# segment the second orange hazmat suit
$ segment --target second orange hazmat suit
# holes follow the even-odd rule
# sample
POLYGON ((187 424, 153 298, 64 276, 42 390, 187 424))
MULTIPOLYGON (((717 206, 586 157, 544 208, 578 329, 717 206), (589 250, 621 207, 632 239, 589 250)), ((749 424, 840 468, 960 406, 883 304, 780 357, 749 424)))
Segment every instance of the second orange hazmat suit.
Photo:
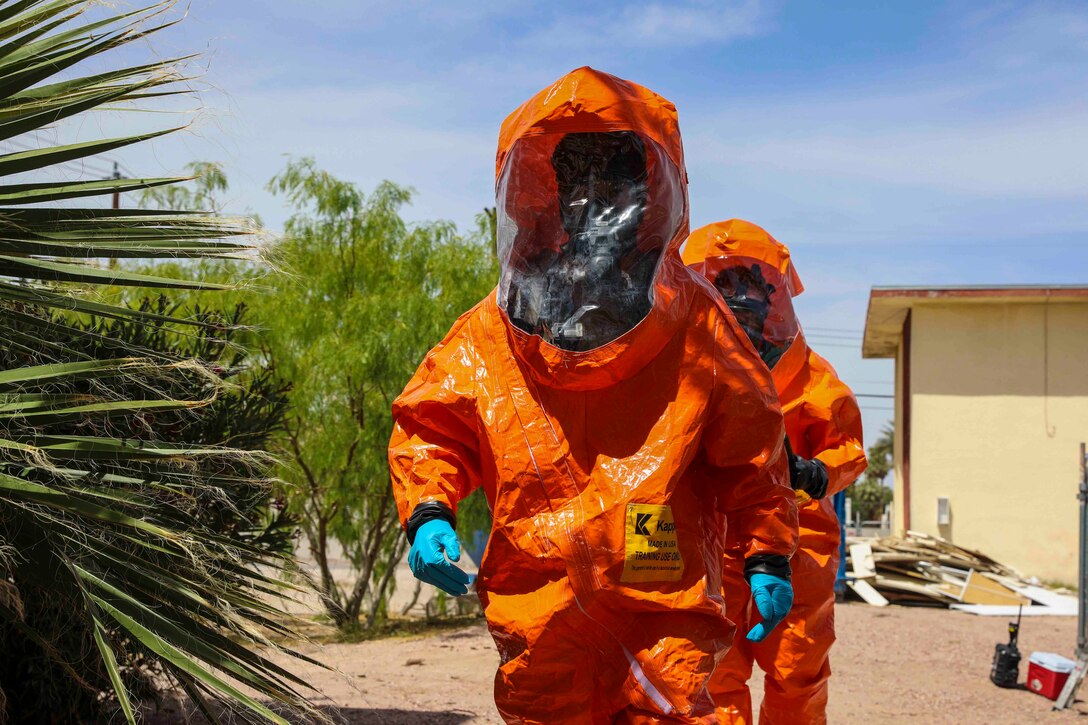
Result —
POLYGON ((686 179, 676 113, 671 103, 642 87, 586 67, 570 73, 523 104, 502 124, 496 165, 501 273, 498 289, 461 317, 424 361, 393 407, 395 426, 388 453, 400 519, 410 537, 420 516, 453 518, 459 501, 481 486, 494 516, 476 587, 501 658, 494 689, 499 712, 510 723, 714 722, 705 684, 733 638, 734 626, 723 616, 720 574, 726 531, 749 566, 780 560, 784 566, 796 543, 796 510, 782 443, 782 421, 770 375, 714 291, 682 263, 677 249, 687 234, 686 179), (568 281, 540 275, 549 265, 570 264, 577 244, 590 244, 596 250, 568 281), (594 275, 617 286, 617 293, 600 299, 585 279, 594 275), (622 150, 595 169, 590 151, 603 145, 622 150), (582 307, 560 319, 550 312, 574 300, 582 307), (598 226, 579 227, 582 212, 592 206, 598 226), (590 330, 611 330, 603 344, 591 343, 590 330), (628 330, 622 327, 632 309, 640 314, 628 330))
MULTIPOLYGON (((828 655, 834 639, 834 581, 838 571, 840 527, 830 496, 848 487, 866 468, 860 411, 854 396, 827 361, 809 348, 793 311, 791 298, 804 291, 786 248, 755 224, 736 219, 704 226, 691 234, 683 249, 683 260, 726 294, 735 296, 738 279, 769 284, 771 309, 755 336, 765 360, 772 362, 772 375, 783 409, 786 431, 795 456, 818 461, 826 468, 828 484, 825 496, 816 501, 799 490, 799 546, 791 562, 795 603, 783 623, 760 644, 738 638, 712 679, 710 689, 722 723, 752 723, 752 707, 747 683, 756 660, 766 675, 760 723, 794 725, 825 722, 829 671, 828 655)), ((742 629, 753 611, 736 548, 727 554, 723 576, 727 616, 742 629)))

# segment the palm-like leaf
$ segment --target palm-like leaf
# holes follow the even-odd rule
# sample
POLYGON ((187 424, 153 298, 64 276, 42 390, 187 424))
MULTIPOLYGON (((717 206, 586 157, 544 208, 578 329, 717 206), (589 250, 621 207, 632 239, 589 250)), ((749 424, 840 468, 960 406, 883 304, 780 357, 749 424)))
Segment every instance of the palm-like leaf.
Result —
MULTIPOLYGON (((0 624, 34 644, 73 679, 92 690, 106 682, 128 722, 135 722, 135 709, 128 692, 137 660, 175 681, 204 708, 211 697, 273 721, 286 722, 265 703, 269 698, 291 708, 309 708, 296 689, 305 684, 250 646, 266 642, 263 631, 287 633, 265 595, 282 589, 278 574, 285 565, 247 532, 223 533, 199 520, 209 500, 263 486, 264 455, 228 447, 223 440, 189 440, 176 432, 224 393, 223 374, 199 359, 187 359, 153 345, 121 344, 103 328, 63 317, 75 313, 127 324, 192 323, 162 309, 132 309, 78 296, 66 283, 214 289, 198 281, 166 279, 95 263, 102 258, 185 258, 230 256, 248 249, 244 224, 201 213, 99 208, 107 195, 174 183, 172 178, 42 181, 42 171, 168 134, 162 132, 41 148, 23 148, 0 156, 0 624), (30 612, 33 598, 57 597, 85 633, 94 656, 79 662, 37 630, 30 612)), ((169 2, 130 12, 88 19, 86 0, 0 0, 0 140, 11 139, 104 107, 184 93, 175 58, 84 76, 79 64, 166 28, 169 2)))

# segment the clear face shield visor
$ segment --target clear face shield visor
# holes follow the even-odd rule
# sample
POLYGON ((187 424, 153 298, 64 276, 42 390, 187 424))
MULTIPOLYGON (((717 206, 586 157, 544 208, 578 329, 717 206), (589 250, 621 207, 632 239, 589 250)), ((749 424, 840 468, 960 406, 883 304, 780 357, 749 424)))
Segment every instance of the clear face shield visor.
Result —
POLYGON ((513 325, 562 349, 585 352, 607 344, 635 327, 651 311, 653 282, 662 253, 683 222, 684 198, 680 174, 665 152, 649 139, 630 131, 588 133, 544 134, 519 139, 508 156, 498 180, 498 251, 501 267, 498 299, 513 325))
POLYGON ((798 335, 800 327, 792 305, 793 290, 789 279, 776 268, 765 262, 742 256, 732 256, 708 261, 708 272, 716 287, 768 367, 772 368, 798 335))

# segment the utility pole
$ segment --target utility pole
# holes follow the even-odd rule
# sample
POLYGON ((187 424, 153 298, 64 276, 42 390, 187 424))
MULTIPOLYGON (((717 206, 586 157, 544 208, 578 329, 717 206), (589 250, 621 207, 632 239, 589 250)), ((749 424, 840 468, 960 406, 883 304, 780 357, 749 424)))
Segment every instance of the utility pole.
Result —
MULTIPOLYGON (((120 203, 120 193, 116 189, 113 193, 112 202, 112 209, 119 209, 120 203)), ((113 162, 113 172, 112 179, 116 180, 121 178, 118 161, 113 162)))
MULTIPOLYGON (((120 191, 114 190, 112 197, 112 209, 120 209, 120 191)), ((113 173, 111 178, 115 180, 121 178, 118 162, 114 161, 113 164, 113 173)), ((108 266, 111 270, 116 269, 119 265, 119 260, 115 257, 110 257, 108 261, 108 266)))
POLYGON ((1088 453, 1086 453, 1086 444, 1082 442, 1080 446, 1080 480, 1078 492, 1078 498, 1080 502, 1080 510, 1078 590, 1078 622, 1077 661, 1053 707, 1054 710, 1062 710, 1072 705, 1075 699, 1076 693, 1088 669, 1088 602, 1088 453))

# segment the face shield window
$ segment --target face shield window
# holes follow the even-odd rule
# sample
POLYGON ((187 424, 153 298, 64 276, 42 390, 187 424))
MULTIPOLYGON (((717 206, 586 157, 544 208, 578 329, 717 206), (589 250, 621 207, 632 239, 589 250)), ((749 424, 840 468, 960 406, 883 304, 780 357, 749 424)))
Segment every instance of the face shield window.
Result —
POLYGON ((768 367, 772 368, 797 336, 799 327, 792 305, 793 291, 788 279, 772 266, 750 258, 736 256, 726 259, 708 260, 714 284, 768 367))
POLYGON ((560 348, 575 351, 590 350, 609 343, 635 327, 651 310, 653 280, 662 252, 683 223, 684 197, 679 171, 656 143, 631 131, 553 134, 524 137, 515 144, 504 164, 498 185, 500 282, 498 299, 513 325, 560 348))

